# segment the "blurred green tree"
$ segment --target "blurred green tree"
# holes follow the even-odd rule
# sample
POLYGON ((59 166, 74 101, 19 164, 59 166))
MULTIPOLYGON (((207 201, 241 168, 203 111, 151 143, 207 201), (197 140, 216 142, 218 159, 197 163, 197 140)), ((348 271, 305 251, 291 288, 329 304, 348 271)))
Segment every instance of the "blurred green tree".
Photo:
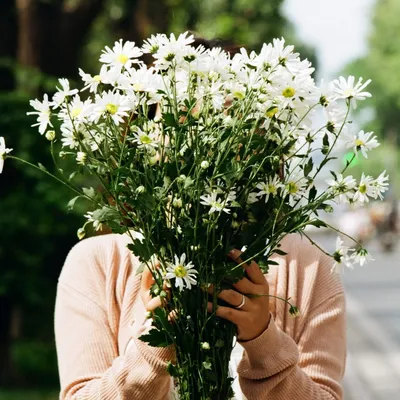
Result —
POLYGON ((400 81, 399 76, 400 72, 400 43, 397 39, 400 31, 400 2, 396 0, 378 0, 373 11, 372 27, 368 43, 368 53, 363 57, 349 64, 346 68, 346 72, 373 79, 369 89, 373 96, 372 101, 368 101, 367 110, 361 106, 362 115, 365 117, 367 129, 372 129, 395 144, 400 145, 399 115, 400 111, 400 81))

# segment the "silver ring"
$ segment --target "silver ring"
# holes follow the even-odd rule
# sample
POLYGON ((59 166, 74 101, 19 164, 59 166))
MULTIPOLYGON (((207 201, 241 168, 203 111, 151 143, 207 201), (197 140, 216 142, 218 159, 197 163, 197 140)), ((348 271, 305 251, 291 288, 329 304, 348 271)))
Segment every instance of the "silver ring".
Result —
POLYGON ((236 309, 240 309, 244 306, 245 302, 245 298, 246 299, 244 295, 242 293, 242 300, 241 304, 235 307, 236 309))

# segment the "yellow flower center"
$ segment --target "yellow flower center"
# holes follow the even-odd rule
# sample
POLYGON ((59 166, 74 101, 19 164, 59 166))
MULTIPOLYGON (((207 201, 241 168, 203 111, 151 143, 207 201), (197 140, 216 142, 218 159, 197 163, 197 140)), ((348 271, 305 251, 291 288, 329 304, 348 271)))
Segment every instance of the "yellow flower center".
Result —
POLYGON ((143 89, 143 85, 140 83, 137 83, 133 84, 133 89, 136 91, 142 91, 143 89))
POLYGON ((296 92, 294 88, 290 87, 285 88, 282 92, 282 95, 287 98, 290 98, 294 96, 296 92))
POLYGON ((186 277, 187 273, 187 272, 183 265, 179 265, 175 267, 174 272, 177 278, 182 278, 186 277))
POLYGON ((356 146, 359 147, 365 146, 365 142, 361 141, 363 140, 357 139, 355 142, 356 146))
POLYGON ((272 118, 278 111, 278 107, 273 107, 269 109, 266 114, 268 118, 272 118))
POLYGON ((365 184, 361 184, 359 187, 359 192, 363 194, 365 194, 367 191, 367 186, 365 184))
POLYGON ((152 139, 147 135, 145 134, 140 136, 140 141, 144 144, 150 144, 152 143, 152 139))
POLYGON ((120 54, 117 58, 117 61, 121 63, 121 64, 125 64, 129 59, 129 57, 124 54, 120 54))
POLYGON ((118 110, 118 106, 114 104, 112 104, 110 103, 106 105, 106 109, 109 114, 114 115, 118 110))
POLYGON ((241 100, 244 99, 245 96, 244 93, 238 91, 234 91, 236 92, 233 92, 233 96, 237 99, 241 100))
POLYGON ((100 75, 95 75, 93 78, 94 81, 100 83, 101 82, 101 78, 100 75))
POLYGON ((343 93, 346 98, 352 98, 353 96, 353 90, 351 89, 345 89, 343 93))
POLYGON ((277 193, 277 189, 275 185, 271 184, 269 184, 268 187, 268 192, 273 195, 276 195, 277 193))
POLYGON ((71 109, 71 116, 74 118, 78 117, 81 113, 82 112, 82 108, 78 107, 71 109))
POLYGON ((289 182, 287 186, 287 189, 290 194, 294 194, 298 192, 298 187, 296 183, 294 182, 289 182))

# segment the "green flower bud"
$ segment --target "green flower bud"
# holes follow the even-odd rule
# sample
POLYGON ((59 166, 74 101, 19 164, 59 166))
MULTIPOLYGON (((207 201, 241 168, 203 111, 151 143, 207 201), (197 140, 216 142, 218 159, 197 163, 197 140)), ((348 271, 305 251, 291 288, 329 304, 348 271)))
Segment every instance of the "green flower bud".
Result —
POLYGON ((56 137, 56 132, 54 130, 50 130, 45 133, 45 135, 46 139, 50 141, 54 141, 56 137))

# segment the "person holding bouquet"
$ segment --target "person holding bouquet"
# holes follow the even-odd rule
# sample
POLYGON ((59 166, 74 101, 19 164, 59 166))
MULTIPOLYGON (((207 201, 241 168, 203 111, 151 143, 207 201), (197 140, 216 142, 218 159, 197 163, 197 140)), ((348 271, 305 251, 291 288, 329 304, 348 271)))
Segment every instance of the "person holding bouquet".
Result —
MULTIPOLYGON (((288 235, 282 240, 280 249, 287 254, 271 256, 276 264, 270 267, 267 275, 263 273, 255 260, 243 264, 240 250, 234 249, 227 256, 245 269, 246 275, 229 289, 221 291, 217 296, 225 302, 216 309, 216 316, 231 322, 237 327, 237 343, 230 364, 233 373, 237 369, 234 385, 236 399, 297 399, 343 399, 341 383, 345 367, 346 351, 345 297, 339 276, 332 273, 332 259, 300 235, 288 235), (301 311, 300 315, 289 315, 288 304, 279 299, 290 299, 301 311)), ((130 240, 128 235, 107 235, 85 240, 76 246, 69 254, 59 281, 55 319, 58 356, 62 389, 60 399, 165 399, 174 397, 173 381, 167 370, 167 365, 175 360, 175 347, 152 347, 137 339, 148 329, 150 313, 163 306, 166 297, 152 295, 151 290, 154 280, 152 273, 146 267, 142 274, 135 274, 141 263, 126 247, 130 240)), ((193 45, 213 48, 214 43, 198 38, 193 45)), ((202 346, 206 352, 217 344, 204 342, 202 346)), ((207 307, 209 313, 214 310, 210 301, 207 307)), ((298 314, 295 306, 293 314, 298 314)), ((231 47, 231 53, 237 52, 231 47)))
POLYGON ((362 174, 360 181, 345 173, 355 157, 364 157, 379 144, 373 132, 355 132, 348 115, 358 102, 370 97, 362 78, 342 77, 320 88, 314 83, 312 66, 281 39, 263 45, 259 53, 229 47, 227 53, 218 42, 197 39, 186 33, 179 36, 160 34, 149 37, 140 48, 131 42, 117 41, 112 49, 107 46, 100 57, 101 70, 95 77, 80 70, 84 88, 71 90, 69 81, 61 78, 55 96, 31 101, 39 132, 48 140, 57 172, 55 176, 42 164, 36 165, 12 155, 0 137, 0 173, 7 158, 18 160, 51 176, 76 193, 67 206, 72 210, 77 201, 85 201, 93 206, 77 235, 82 240, 69 252, 59 279, 55 311, 55 330, 61 389, 60 400, 114 400, 143 399, 218 400, 237 399, 260 400, 335 400, 344 398, 341 383, 345 368, 346 352, 345 295, 338 271, 357 262, 362 265, 372 258, 360 243, 352 250, 338 237, 334 254, 329 254, 309 237, 307 227, 336 229, 323 220, 324 215, 333 211, 336 204, 364 205, 371 199, 382 199, 389 182, 385 171, 375 178, 362 174), (351 155, 343 166, 331 167, 324 182, 316 186, 317 176, 334 160, 340 144, 351 155), (75 159, 77 168, 69 177, 57 164, 59 158, 75 159), (327 118, 322 127, 316 129, 311 116, 320 108, 327 118), (107 227, 113 233, 84 239, 89 225, 97 232, 107 227), (149 68, 141 58, 146 52, 154 61, 149 68), (81 187, 83 182, 97 182, 97 189, 81 187), (63 149, 58 155, 55 150, 59 138, 63 149), (59 131, 54 130, 54 118, 59 119, 59 131))

